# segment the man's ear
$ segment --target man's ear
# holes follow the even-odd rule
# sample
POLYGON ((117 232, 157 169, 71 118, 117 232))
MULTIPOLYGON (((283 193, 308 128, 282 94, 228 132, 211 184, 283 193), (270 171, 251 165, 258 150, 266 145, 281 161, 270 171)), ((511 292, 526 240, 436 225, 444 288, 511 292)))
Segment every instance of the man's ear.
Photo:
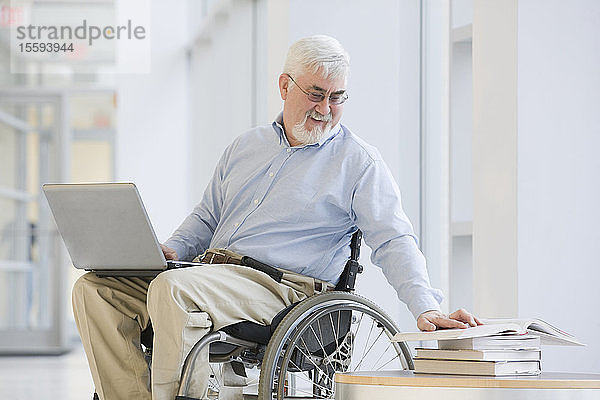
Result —
POLYGON ((279 81, 278 81, 280 93, 282 100, 286 100, 288 94, 289 88, 289 81, 290 81, 289 77, 285 74, 281 74, 279 77, 279 81))

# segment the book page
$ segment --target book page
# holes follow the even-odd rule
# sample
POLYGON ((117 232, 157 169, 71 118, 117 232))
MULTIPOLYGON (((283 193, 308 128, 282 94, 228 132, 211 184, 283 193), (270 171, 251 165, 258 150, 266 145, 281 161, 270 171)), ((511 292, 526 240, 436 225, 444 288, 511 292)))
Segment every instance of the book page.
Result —
POLYGON ((558 336, 540 331, 530 330, 531 334, 534 335, 540 336, 542 346, 543 345, 552 345, 573 346, 584 346, 586 345, 578 341, 574 338, 566 336, 558 336))
POLYGON ((485 319, 481 319, 482 322, 487 325, 498 324, 514 324, 519 326, 522 330, 526 330, 529 325, 536 321, 535 319, 521 319, 501 318, 489 318, 485 319))
POLYGON ((528 333, 535 335, 540 336, 544 345, 576 345, 580 346, 585 345, 580 342, 572 335, 554 326, 543 320, 535 318, 537 319, 485 319, 481 320, 486 324, 497 324, 514 323, 526 329, 528 333))

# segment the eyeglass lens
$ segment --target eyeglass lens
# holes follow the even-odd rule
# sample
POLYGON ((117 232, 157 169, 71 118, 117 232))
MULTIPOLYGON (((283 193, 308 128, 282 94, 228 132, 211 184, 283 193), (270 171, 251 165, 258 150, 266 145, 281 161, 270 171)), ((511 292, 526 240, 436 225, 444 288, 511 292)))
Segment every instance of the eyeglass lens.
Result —
MULTIPOLYGON (((326 97, 324 94, 312 92, 309 92, 303 89, 294 79, 290 74, 286 74, 296 85, 301 91, 305 93, 310 101, 319 103, 323 101, 326 97)), ((333 94, 329 96, 329 103, 333 105, 338 105, 344 103, 348 98, 348 94, 345 92, 341 94, 333 94)))

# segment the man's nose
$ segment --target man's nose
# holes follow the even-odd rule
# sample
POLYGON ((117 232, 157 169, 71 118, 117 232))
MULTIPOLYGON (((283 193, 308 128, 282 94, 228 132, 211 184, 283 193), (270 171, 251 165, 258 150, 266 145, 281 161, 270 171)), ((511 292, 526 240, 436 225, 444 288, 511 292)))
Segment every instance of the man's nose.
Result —
POLYGON ((321 114, 322 115, 327 115, 330 113, 331 109, 329 101, 329 98, 326 96, 323 100, 317 103, 316 102, 315 110, 321 114))

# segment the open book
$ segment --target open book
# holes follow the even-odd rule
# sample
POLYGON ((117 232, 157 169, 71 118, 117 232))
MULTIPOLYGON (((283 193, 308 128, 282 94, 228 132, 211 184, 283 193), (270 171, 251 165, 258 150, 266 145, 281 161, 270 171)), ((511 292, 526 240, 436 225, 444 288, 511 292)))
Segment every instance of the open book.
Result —
POLYGON ((540 319, 482 319, 483 325, 461 329, 442 329, 430 332, 401 332, 394 335, 392 341, 420 341, 437 340, 462 339, 480 337, 495 335, 522 335, 529 334, 541 337, 541 345, 566 345, 583 346, 584 344, 575 339, 573 336, 559 329, 540 319))

